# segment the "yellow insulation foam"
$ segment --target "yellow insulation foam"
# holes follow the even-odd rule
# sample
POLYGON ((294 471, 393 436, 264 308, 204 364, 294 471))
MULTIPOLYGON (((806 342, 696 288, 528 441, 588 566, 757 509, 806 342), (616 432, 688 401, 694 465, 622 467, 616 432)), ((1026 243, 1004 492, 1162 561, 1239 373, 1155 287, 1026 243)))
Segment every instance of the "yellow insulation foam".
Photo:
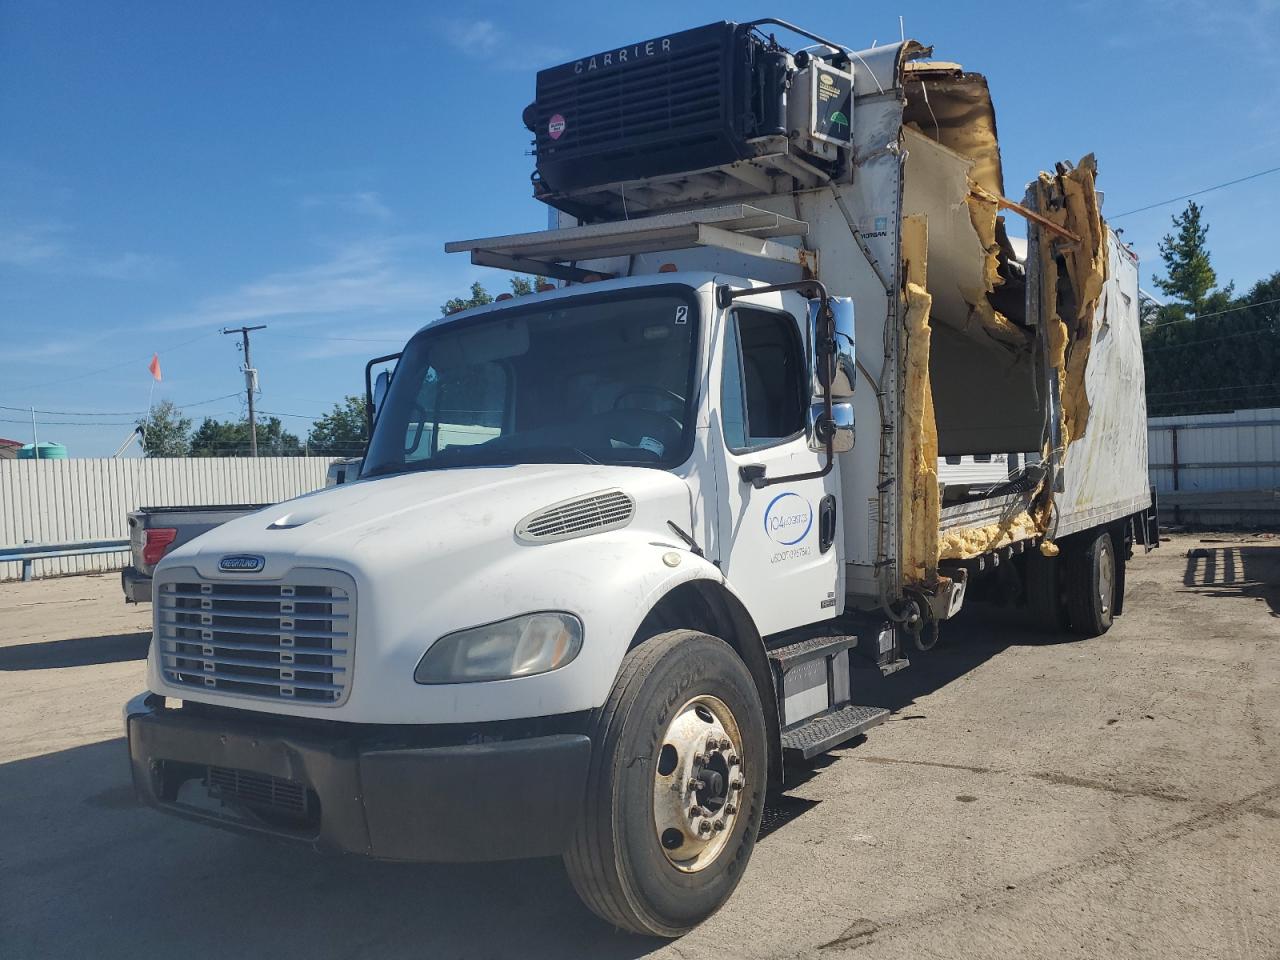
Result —
POLYGON ((970 179, 970 191, 966 198, 971 222, 985 253, 984 273, 988 293, 1004 283, 999 274, 999 257, 1000 249, 996 235, 996 224, 999 208, 995 197, 977 193, 975 184, 970 179))
POLYGON ((1003 521, 980 527, 954 529, 944 534, 939 541, 939 559, 954 560, 968 559, 1041 534, 1041 527, 1029 513, 1022 511, 1003 521))
POLYGON ((1094 316, 1107 274, 1105 227, 1101 218, 1095 186, 1097 169, 1093 154, 1084 157, 1074 169, 1060 177, 1042 172, 1036 184, 1038 212, 1080 238, 1081 243, 1063 248, 1067 275, 1075 295, 1076 305, 1075 316, 1063 317, 1058 314, 1058 271, 1055 265, 1055 238, 1047 229, 1041 232, 1042 305, 1051 365, 1058 368, 1063 417, 1063 447, 1084 434, 1091 409, 1085 389, 1085 373, 1090 349, 1094 316))
POLYGON ((931 585, 937 581, 938 539, 941 512, 937 470, 938 443, 929 370, 931 342, 930 314, 932 299, 926 288, 928 231, 927 217, 909 216, 902 219, 901 236, 905 283, 904 352, 905 434, 903 438, 901 571, 905 582, 931 585))

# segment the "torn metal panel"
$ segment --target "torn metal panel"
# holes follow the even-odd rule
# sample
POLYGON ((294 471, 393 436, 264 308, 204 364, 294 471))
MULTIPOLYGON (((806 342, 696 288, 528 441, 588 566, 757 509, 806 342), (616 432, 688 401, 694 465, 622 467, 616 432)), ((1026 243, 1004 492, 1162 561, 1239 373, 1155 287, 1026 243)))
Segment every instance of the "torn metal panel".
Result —
POLYGON ((1108 272, 1105 232, 1095 186, 1097 171, 1095 157, 1090 153, 1072 170, 1060 165, 1057 174, 1042 173, 1031 189, 1036 212, 1081 239, 1073 245, 1042 234, 1039 244, 1041 280, 1041 310, 1045 323, 1049 368, 1058 370, 1062 406, 1063 447, 1082 437, 1087 427, 1091 405, 1085 389, 1085 374, 1091 346, 1095 312, 1108 272))
POLYGON ((965 72, 957 63, 916 61, 904 64, 904 87, 907 103, 904 113, 904 124, 912 125, 924 134, 974 162, 972 179, 987 191, 1000 196, 1004 194, 1003 177, 994 110, 986 78, 982 74, 965 72))
POLYGON ((996 235, 996 204, 973 195, 970 179, 975 167, 974 161, 909 128, 903 130, 903 142, 907 154, 903 203, 904 213, 925 216, 929 222, 930 292, 934 299, 933 318, 970 335, 1005 353, 1030 350, 1033 335, 996 311, 988 296, 1002 281, 999 270, 1001 248, 996 235))
POLYGON ((931 55, 932 47, 927 47, 914 40, 909 39, 896 44, 888 44, 849 53, 854 66, 856 98, 898 90, 901 86, 904 71, 911 61, 931 55))

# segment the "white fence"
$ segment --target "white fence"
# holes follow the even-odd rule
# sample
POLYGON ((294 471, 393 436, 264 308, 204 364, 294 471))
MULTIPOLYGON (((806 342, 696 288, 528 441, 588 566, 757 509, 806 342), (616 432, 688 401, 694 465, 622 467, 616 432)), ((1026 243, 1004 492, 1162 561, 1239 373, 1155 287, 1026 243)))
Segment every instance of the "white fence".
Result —
POLYGON ((1148 436, 1150 476, 1159 493, 1249 491, 1272 490, 1280 486, 1280 408, 1235 411, 1231 413, 1153 418, 1148 421, 1148 436))
POLYGON ((1280 407, 1215 414, 1154 418, 1148 422, 1150 476, 1158 491, 1162 523, 1191 525, 1211 529, 1271 529, 1280 527, 1280 407))
MULTIPOLYGON (((127 538, 127 514, 138 507, 278 502, 324 486, 330 457, 256 458, 0 460, 0 546, 81 540, 127 538)), ((119 569, 128 563, 128 552, 34 561, 34 575, 43 576, 119 569)), ((17 579, 21 574, 20 562, 0 563, 0 580, 17 579)))

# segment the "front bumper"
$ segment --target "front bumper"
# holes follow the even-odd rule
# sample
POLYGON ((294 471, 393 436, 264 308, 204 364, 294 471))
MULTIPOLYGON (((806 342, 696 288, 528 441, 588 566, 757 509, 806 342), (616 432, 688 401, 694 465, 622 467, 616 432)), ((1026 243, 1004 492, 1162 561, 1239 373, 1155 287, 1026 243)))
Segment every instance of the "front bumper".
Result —
POLYGON ((258 713, 165 708, 164 698, 148 694, 129 703, 125 716, 135 790, 143 802, 172 814, 245 832, 271 835, 309 844, 322 851, 357 853, 381 859, 428 861, 481 861, 555 855, 566 849, 580 812, 591 745, 576 718, 546 718, 540 725, 568 731, 528 735, 530 727, 478 725, 474 729, 366 727, 325 721, 306 725, 258 713))

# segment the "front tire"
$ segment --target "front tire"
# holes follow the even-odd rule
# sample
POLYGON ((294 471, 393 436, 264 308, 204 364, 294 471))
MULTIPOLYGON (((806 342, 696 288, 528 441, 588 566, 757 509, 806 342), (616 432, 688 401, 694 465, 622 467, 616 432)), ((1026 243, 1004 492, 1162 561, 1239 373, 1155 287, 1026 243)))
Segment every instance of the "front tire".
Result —
POLYGON ((593 747, 583 814, 564 862, 576 891, 590 910, 614 926, 644 935, 678 937, 715 912, 735 890, 753 851, 763 812, 767 775, 767 752, 763 713, 752 677, 734 650, 718 638, 689 629, 657 634, 627 654, 607 703, 594 716, 593 747))

